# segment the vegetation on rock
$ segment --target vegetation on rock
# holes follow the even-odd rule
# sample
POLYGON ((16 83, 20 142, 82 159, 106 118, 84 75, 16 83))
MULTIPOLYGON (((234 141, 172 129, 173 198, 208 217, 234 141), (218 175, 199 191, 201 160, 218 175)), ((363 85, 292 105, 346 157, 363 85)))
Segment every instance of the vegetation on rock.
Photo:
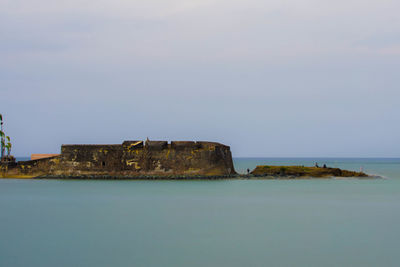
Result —
POLYGON ((315 167, 293 166, 275 166, 261 165, 263 166, 258 166, 250 173, 256 176, 285 176, 308 177, 368 177, 368 175, 362 172, 358 172, 345 170, 342 170, 338 168, 327 168, 315 167))

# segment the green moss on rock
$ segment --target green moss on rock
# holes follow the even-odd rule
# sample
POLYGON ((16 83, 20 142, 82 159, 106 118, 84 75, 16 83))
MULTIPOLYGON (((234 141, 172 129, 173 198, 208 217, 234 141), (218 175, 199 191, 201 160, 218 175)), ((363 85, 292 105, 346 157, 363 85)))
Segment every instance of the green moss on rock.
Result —
POLYGON ((261 166, 257 166, 251 173, 252 175, 259 176, 285 176, 308 177, 368 177, 368 175, 362 172, 359 172, 344 170, 337 168, 325 168, 315 167, 293 166, 273 166, 263 165, 261 166))

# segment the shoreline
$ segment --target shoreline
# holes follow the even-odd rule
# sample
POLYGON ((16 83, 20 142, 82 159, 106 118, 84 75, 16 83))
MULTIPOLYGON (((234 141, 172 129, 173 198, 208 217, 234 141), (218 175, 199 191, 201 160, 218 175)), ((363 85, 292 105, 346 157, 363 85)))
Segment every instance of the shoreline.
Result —
POLYGON ((383 177, 375 175, 363 176, 324 176, 320 177, 306 176, 282 175, 252 175, 236 174, 238 175, 224 176, 156 176, 138 176, 134 177, 130 176, 119 176, 103 175, 63 176, 48 175, 40 176, 18 175, 13 175, 5 177, 6 176, 0 177, 0 179, 22 179, 45 180, 293 180, 330 179, 357 179, 361 180, 366 179, 383 179, 383 177))

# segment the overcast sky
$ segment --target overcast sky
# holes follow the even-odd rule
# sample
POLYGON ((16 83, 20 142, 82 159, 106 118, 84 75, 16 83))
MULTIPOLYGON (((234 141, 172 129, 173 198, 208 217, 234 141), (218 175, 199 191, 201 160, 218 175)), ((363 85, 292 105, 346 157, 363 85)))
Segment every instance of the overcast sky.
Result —
POLYGON ((120 143, 124 140, 143 140, 147 137, 154 140, 202 140, 217 141, 230 145, 234 156, 265 156, 390 157, 400 157, 400 0, 263 0, 81 0, 56 1, 52 0, 0 0, 0 112, 4 116, 6 133, 13 139, 13 155, 28 156, 32 153, 59 153, 61 144, 84 143, 120 143))

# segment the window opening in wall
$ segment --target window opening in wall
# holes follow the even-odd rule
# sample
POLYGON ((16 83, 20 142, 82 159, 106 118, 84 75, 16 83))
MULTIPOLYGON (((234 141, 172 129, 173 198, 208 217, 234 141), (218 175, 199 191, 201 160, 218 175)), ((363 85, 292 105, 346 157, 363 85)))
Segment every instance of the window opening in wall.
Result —
POLYGON ((102 163, 102 166, 105 166, 106 164, 104 160, 102 163))

